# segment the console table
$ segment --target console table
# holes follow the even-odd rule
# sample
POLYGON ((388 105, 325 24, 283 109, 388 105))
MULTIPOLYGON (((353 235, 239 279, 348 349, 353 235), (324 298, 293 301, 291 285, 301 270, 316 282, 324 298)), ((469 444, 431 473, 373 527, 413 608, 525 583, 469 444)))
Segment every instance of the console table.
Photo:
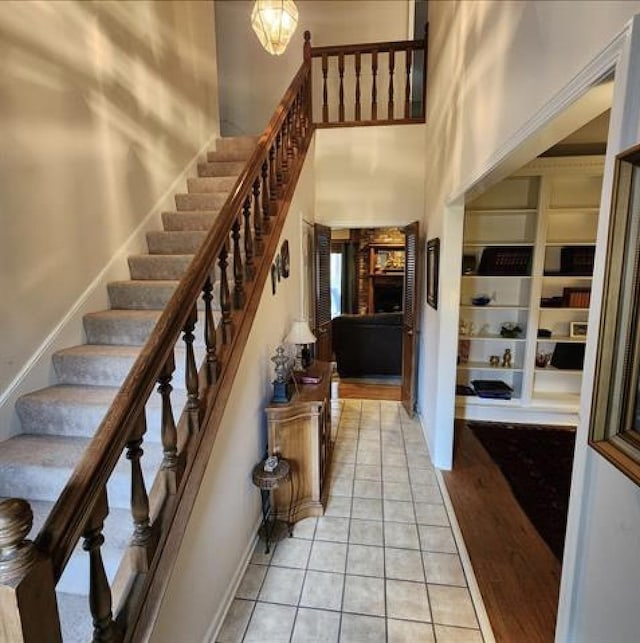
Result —
POLYGON ((322 378, 318 384, 297 384, 297 389, 290 402, 283 404, 271 404, 266 409, 268 424, 268 452, 284 458, 290 463, 292 480, 291 490, 280 488, 273 491, 274 512, 277 517, 286 516, 292 503, 291 520, 295 522, 309 516, 323 516, 326 500, 325 477, 332 449, 330 399, 331 363, 316 361, 307 372, 322 378))

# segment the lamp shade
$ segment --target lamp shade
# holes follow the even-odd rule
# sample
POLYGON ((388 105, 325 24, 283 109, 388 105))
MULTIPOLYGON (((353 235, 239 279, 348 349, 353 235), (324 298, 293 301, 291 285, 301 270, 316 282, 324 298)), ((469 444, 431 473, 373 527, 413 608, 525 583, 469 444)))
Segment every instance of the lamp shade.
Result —
POLYGON ((256 0, 251 15, 251 24, 263 47, 270 53, 274 55, 282 55, 297 26, 298 18, 298 10, 293 0, 256 0))
POLYGON ((295 320, 292 325, 291 329, 285 340, 286 342, 297 345, 314 343, 316 342, 316 338, 309 328, 308 323, 303 320, 295 320))

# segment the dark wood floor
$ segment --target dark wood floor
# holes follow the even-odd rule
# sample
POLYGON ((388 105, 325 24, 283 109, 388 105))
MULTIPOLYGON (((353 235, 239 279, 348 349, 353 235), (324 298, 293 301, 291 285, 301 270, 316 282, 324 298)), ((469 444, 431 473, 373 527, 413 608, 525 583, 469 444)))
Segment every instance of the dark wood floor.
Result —
POLYGON ((497 643, 551 643, 554 639, 561 566, 520 508, 503 476, 474 435, 462 422, 456 422, 453 470, 443 474, 496 639, 497 643))

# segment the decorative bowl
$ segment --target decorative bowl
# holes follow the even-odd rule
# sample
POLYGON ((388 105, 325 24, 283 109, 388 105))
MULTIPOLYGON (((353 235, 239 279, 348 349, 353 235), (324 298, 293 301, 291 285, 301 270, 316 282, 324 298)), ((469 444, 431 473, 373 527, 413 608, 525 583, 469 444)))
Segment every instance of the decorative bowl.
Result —
POLYGON ((491 297, 485 294, 480 294, 475 296, 473 296, 471 301, 474 306, 483 306, 487 305, 491 301, 491 297))

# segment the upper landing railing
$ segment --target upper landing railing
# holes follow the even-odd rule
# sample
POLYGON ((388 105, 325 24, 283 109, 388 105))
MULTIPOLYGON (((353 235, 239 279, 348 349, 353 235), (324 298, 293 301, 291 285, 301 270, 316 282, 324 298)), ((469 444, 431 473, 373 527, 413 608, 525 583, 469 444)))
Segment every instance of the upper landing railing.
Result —
POLYGON ((270 269, 314 127, 377 125, 424 122, 425 97, 423 76, 416 63, 426 69, 426 40, 312 48, 308 31, 305 35, 303 63, 283 97, 206 238, 186 272, 34 542, 27 539, 34 518, 29 504, 20 498, 0 501, 0 638, 25 643, 57 642, 61 639, 55 587, 80 540, 88 557, 89 595, 87 604, 94 626, 93 641, 146 641, 152 630, 216 436, 270 269), (103 525, 109 510, 107 484, 123 454, 129 460, 131 535, 128 554, 116 577, 117 609, 102 559, 103 525), (145 409, 156 387, 161 403, 160 431, 164 458, 153 482, 145 478, 142 466, 146 421, 145 409), (176 354, 184 355, 183 378, 188 400, 184 409, 176 408, 171 396, 176 354), (312 66, 320 64, 321 123, 312 122, 312 66), (202 363, 197 365, 193 346, 198 334, 206 350, 202 363), (215 327, 213 309, 221 310, 221 323, 215 327), (393 80, 401 60, 403 82, 393 80), (384 106, 378 106, 379 89, 384 84, 384 106), (197 308, 204 310, 204 323, 197 324, 197 308), (337 60, 338 80, 329 73, 337 60), (364 62, 371 63, 371 73, 362 73, 364 62), (353 103, 344 101, 347 94, 354 97, 353 103))
POLYGON ((394 124, 420 123, 425 121, 426 88, 425 76, 427 65, 428 26, 426 26, 424 39, 337 46, 311 47, 310 42, 310 33, 305 31, 305 56, 312 59, 313 94, 312 106, 320 111, 314 115, 314 126, 319 127, 345 127, 394 124))

